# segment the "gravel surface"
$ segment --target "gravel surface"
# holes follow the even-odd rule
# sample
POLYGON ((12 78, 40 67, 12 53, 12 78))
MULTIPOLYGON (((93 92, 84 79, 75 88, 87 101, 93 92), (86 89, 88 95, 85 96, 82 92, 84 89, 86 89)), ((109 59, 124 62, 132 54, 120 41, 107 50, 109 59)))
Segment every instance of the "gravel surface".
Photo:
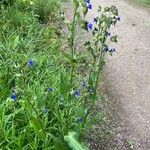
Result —
POLYGON ((150 150, 150 9, 146 8, 146 9, 132 4, 127 1, 119 0, 91 0, 92 6, 93 4, 93 9, 88 13, 87 20, 92 21, 97 14, 97 9, 98 5, 105 6, 115 5, 119 9, 119 13, 121 17, 121 22, 113 29, 113 33, 119 35, 118 44, 114 45, 118 51, 112 56, 114 57, 108 56, 107 59, 107 63, 104 69, 103 79, 104 83, 104 90, 107 97, 107 101, 110 101, 112 105, 107 108, 116 115, 115 119, 117 126, 118 133, 115 142, 115 148, 111 148, 103 147, 101 142, 96 141, 96 139, 90 139, 94 145, 91 149, 102 150, 106 149, 113 150, 111 149, 122 150, 134 149, 137 150, 150 150))

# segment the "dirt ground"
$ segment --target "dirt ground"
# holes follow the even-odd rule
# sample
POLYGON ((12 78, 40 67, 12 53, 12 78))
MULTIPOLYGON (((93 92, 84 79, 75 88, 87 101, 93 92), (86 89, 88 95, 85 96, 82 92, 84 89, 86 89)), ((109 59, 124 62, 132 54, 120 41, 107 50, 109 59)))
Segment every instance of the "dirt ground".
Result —
POLYGON ((104 73, 103 77, 104 81, 105 92, 107 96, 108 100, 113 101, 113 106, 118 116, 118 126, 117 145, 116 149, 119 150, 133 149, 138 150, 150 150, 150 10, 142 8, 137 5, 133 5, 127 1, 119 0, 90 0, 93 5, 93 9, 88 15, 88 21, 96 15, 96 9, 98 5, 107 6, 111 5, 115 5, 119 9, 119 13, 121 17, 121 21, 113 30, 114 33, 119 35, 119 42, 115 46, 117 49, 116 55, 115 53, 113 57, 107 57, 107 65, 105 66, 104 73))

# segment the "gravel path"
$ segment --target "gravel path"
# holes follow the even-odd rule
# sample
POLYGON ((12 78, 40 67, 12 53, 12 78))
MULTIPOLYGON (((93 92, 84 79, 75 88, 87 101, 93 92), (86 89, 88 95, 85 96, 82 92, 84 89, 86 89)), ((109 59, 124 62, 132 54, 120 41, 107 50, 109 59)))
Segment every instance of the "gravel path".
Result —
POLYGON ((118 128, 119 132, 117 139, 118 146, 117 150, 135 149, 136 150, 150 150, 150 10, 146 9, 130 4, 126 1, 120 0, 90 0, 93 5, 93 9, 88 15, 88 21, 96 15, 96 9, 98 5, 107 6, 114 5, 118 7, 120 16, 121 16, 121 21, 113 31, 114 33, 119 35, 119 40, 118 45, 114 46, 117 48, 117 52, 112 58, 111 56, 106 59, 108 59, 107 64, 104 70, 104 80, 105 90, 110 101, 114 101, 115 105, 121 108, 115 108, 119 117, 119 124, 118 128), (126 142, 128 143, 128 147, 126 147, 126 142))

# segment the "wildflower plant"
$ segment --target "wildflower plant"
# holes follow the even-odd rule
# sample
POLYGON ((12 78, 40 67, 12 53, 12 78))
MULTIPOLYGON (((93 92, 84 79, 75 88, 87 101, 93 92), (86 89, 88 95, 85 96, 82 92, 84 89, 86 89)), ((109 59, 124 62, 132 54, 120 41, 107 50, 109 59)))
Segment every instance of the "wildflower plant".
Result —
MULTIPOLYGON (((110 31, 111 27, 116 25, 117 22, 120 21, 120 17, 118 15, 118 11, 116 7, 114 6, 102 8, 100 5, 98 9, 98 14, 95 18, 91 18, 91 20, 89 21, 85 20, 85 16, 89 13, 91 9, 95 9, 97 8, 93 8, 90 0, 82 1, 84 0, 73 0, 74 12, 73 20, 69 22, 70 21, 65 21, 67 22, 68 30, 68 44, 70 52, 64 54, 70 61, 71 70, 70 75, 70 90, 76 86, 74 83, 75 83, 79 74, 81 75, 81 78, 86 78, 87 83, 83 82, 82 87, 83 89, 87 89, 85 93, 87 93, 84 95, 81 91, 81 93, 77 90, 75 90, 74 94, 77 98, 80 94, 81 100, 82 99, 79 103, 79 107, 83 110, 84 114, 82 117, 80 115, 80 123, 82 119, 82 126, 83 128, 88 121, 88 118, 94 106, 96 101, 98 98, 97 94, 99 82, 99 79, 102 72, 103 67, 105 64, 105 58, 107 54, 108 54, 112 55, 115 51, 116 52, 115 48, 109 48, 109 46, 110 42, 114 42, 117 43, 117 37, 116 35, 112 35, 110 31), (77 35, 79 31, 79 28, 91 33, 93 35, 84 43, 86 51, 87 49, 88 55, 88 60, 90 57, 90 61, 88 65, 88 70, 86 70, 86 77, 82 76, 82 72, 78 72, 78 68, 80 68, 80 61, 81 57, 78 54, 78 50, 76 46, 75 40, 77 35)), ((70 148, 74 145, 70 145, 71 141, 69 141, 70 148)), ((81 52, 84 56, 84 52, 85 51, 81 52)))

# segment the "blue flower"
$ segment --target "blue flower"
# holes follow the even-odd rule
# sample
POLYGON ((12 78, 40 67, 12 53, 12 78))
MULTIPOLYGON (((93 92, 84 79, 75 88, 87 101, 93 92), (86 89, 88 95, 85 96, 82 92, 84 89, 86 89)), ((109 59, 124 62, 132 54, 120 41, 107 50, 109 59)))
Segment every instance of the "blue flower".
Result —
POLYGON ((118 16, 115 18, 119 21, 121 21, 121 20, 120 16, 118 16))
POLYGON ((113 21, 111 20, 110 19, 110 24, 113 25, 113 21))
POLYGON ((115 50, 117 49, 113 48, 109 50, 109 52, 113 52, 112 53, 117 51, 115 50))
POLYGON ((15 92, 13 92, 11 96, 11 98, 14 102, 15 101, 17 100, 17 96, 15 92))
POLYGON ((109 51, 108 45, 105 45, 104 43, 104 51, 107 51, 105 52, 109 51))
POLYGON ((84 81, 82 84, 82 88, 85 89, 86 89, 86 83, 84 81))
POLYGON ((28 64, 29 67, 32 67, 34 65, 34 61, 33 60, 29 60, 27 64, 28 64))
POLYGON ((87 7, 89 8, 87 9, 92 9, 92 5, 90 4, 89 3, 87 7))
POLYGON ((109 32, 105 33, 108 35, 106 36, 111 36, 111 33, 109 32))
POLYGON ((45 108, 44 111, 46 113, 48 113, 49 109, 48 111, 48 108, 45 108))
POLYGON ((94 18, 94 22, 97 23, 98 19, 97 21, 97 18, 94 18))
POLYGON ((81 123, 83 122, 83 118, 81 117, 77 120, 81 123))
POLYGON ((92 93, 94 93, 94 88, 92 86, 90 89, 90 93, 94 94, 92 93))
POLYGON ((90 0, 86 0, 87 3, 90 4, 90 0))
POLYGON ((93 26, 93 24, 92 23, 88 23, 88 29, 91 30, 92 30, 93 26))
POLYGON ((80 92, 77 90, 74 91, 74 96, 76 97, 80 96, 80 92))
POLYGON ((55 89, 49 88, 48 87, 48 92, 53 92, 54 90, 55 89))

